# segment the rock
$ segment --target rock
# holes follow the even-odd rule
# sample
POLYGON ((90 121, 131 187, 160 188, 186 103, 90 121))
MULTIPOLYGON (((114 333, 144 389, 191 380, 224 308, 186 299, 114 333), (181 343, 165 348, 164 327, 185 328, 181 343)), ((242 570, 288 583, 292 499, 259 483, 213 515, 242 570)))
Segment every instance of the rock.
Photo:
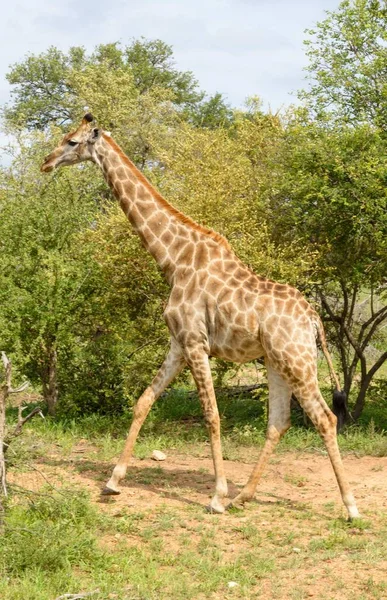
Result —
POLYGON ((167 459, 166 455, 162 452, 158 450, 154 450, 152 453, 152 459, 156 461, 163 461, 167 459))
POLYGON ((227 584, 230 589, 240 586, 239 585, 237 582, 233 581, 229 581, 228 584, 227 584))

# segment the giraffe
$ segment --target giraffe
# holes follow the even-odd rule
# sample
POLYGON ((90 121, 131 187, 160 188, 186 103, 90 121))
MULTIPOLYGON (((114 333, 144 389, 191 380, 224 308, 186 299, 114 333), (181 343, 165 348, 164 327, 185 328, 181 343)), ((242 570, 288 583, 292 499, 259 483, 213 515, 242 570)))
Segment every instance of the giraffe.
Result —
POLYGON ((122 453, 102 494, 120 494, 119 483, 125 476, 138 433, 154 402, 184 367, 188 366, 195 381, 209 434, 215 475, 215 492, 208 507, 211 512, 222 513, 230 506, 243 504, 252 499, 263 471, 273 450, 290 426, 290 400, 293 392, 325 442, 349 520, 359 516, 354 497, 346 478, 337 442, 336 419, 320 393, 317 377, 317 342, 318 338, 339 394, 340 385, 327 350, 324 331, 320 318, 298 290, 288 285, 277 283, 257 275, 237 258, 226 239, 219 234, 198 224, 168 203, 129 159, 109 134, 93 125, 94 117, 87 112, 76 130, 64 136, 60 144, 45 158, 40 171, 49 172, 58 167, 89 161, 99 166, 114 195, 145 247, 157 262, 171 287, 171 291, 164 315, 170 334, 170 349, 154 379, 135 404, 131 426, 122 453), (220 422, 209 362, 211 356, 241 363, 263 357, 267 370, 269 393, 269 409, 266 439, 258 461, 244 487, 231 502, 227 503, 228 490, 223 463, 220 435, 220 422))

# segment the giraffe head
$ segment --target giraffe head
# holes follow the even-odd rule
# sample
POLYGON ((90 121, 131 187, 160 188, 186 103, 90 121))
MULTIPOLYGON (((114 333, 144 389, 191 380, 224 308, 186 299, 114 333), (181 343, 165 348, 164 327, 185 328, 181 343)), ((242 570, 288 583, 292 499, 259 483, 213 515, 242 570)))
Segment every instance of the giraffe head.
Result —
POLYGON ((71 165, 88 160, 93 160, 93 147, 95 143, 101 135, 101 130, 97 128, 92 128, 93 116, 88 112, 83 118, 79 127, 74 131, 65 135, 61 142, 49 155, 45 157, 44 162, 41 167, 41 172, 49 172, 58 167, 71 165))

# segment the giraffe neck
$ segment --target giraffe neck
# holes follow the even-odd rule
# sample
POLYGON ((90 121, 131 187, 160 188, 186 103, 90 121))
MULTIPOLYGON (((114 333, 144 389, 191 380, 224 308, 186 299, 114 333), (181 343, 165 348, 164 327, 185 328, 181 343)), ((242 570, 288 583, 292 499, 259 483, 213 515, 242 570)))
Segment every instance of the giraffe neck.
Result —
POLYGON ((164 199, 130 160, 110 136, 103 133, 94 146, 94 162, 99 165, 109 186, 120 203, 122 209, 130 221, 134 229, 141 239, 143 244, 157 262, 167 277, 171 281, 176 268, 182 261, 178 258, 181 253, 182 246, 194 237, 202 236, 215 239, 220 243, 229 246, 225 239, 211 230, 205 229, 178 211, 164 199))

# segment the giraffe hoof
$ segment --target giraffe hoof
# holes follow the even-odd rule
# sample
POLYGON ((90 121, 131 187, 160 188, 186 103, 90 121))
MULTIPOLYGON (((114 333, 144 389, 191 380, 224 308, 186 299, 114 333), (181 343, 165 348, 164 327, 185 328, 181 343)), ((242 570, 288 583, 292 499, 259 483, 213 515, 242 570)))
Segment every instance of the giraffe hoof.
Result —
POLYGON ((114 490, 106 486, 101 490, 101 494, 102 496, 113 495, 120 495, 120 491, 116 490, 114 490))
POLYGON ((238 497, 238 496, 231 501, 227 504, 226 509, 226 510, 235 509, 241 510, 243 509, 246 502, 249 500, 242 497, 238 497))
POLYGON ((234 509, 239 510, 237 511, 243 510, 244 506, 243 503, 236 503, 232 501, 226 505, 225 510, 228 511, 232 509, 234 509))
POLYGON ((222 514, 225 512, 225 508, 223 505, 219 504, 218 504, 214 506, 210 504, 208 505, 207 505, 205 509, 206 511, 207 512, 211 514, 222 514))

